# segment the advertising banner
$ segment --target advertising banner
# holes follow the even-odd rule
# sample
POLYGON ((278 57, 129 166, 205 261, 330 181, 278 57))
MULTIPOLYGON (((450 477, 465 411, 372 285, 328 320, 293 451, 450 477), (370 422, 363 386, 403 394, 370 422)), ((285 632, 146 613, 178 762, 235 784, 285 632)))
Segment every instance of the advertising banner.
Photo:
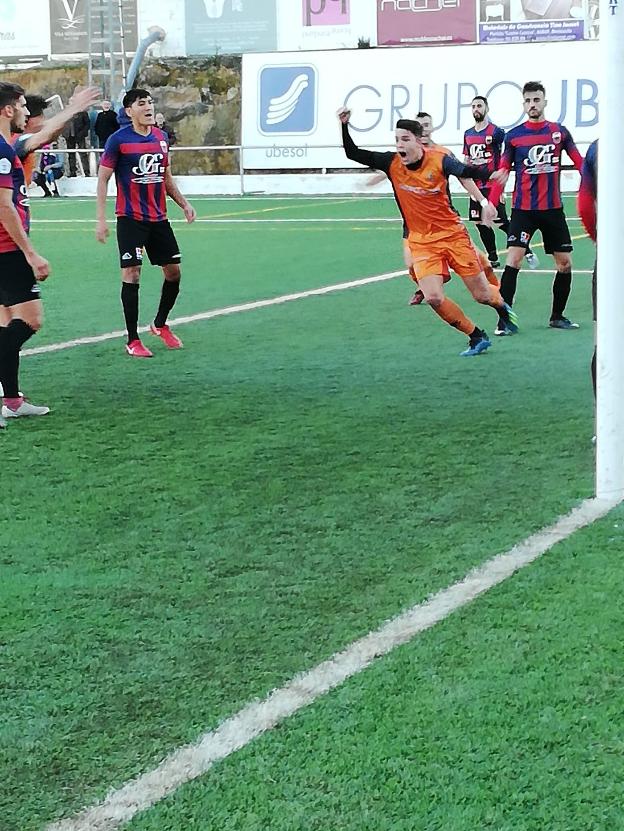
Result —
POLYGON ((276 50, 277 44, 276 0, 185 0, 186 24, 186 50, 189 55, 241 54, 246 52, 276 50))
POLYGON ((546 49, 540 44, 492 45, 485 51, 475 44, 446 50, 436 48, 364 50, 244 55, 243 60, 242 111, 242 144, 249 149, 244 150, 244 166, 249 169, 358 167, 347 160, 340 145, 340 132, 336 111, 343 105, 352 110, 352 135, 357 145, 374 149, 393 149, 395 120, 424 110, 432 114, 435 129, 434 140, 461 155, 464 131, 472 125, 470 102, 475 95, 484 95, 489 98, 491 120, 506 130, 524 120, 521 88, 526 81, 537 78, 545 84, 548 102, 546 118, 564 122, 581 148, 598 136, 599 43, 586 41, 574 43, 553 43, 546 49))
POLYGON ((378 45, 424 44, 445 43, 475 43, 477 38, 476 7, 474 0, 377 0, 377 31, 378 45))
POLYGON ((357 48, 360 42, 370 45, 376 45, 376 0, 278 0, 278 51, 312 50, 346 48, 357 48))
MULTIPOLYGON (((97 4, 97 0, 49 0, 49 11, 51 31, 51 55, 89 54, 88 23, 87 13, 90 2, 96 13, 92 15, 92 38, 98 39, 103 37, 103 31, 109 33, 111 24, 113 32, 120 30, 118 9, 112 9, 113 13, 109 19, 109 2, 101 2, 101 12, 97 12, 97 4)), ((135 52, 137 47, 137 0, 122 0, 124 44, 126 52, 135 52)), ((98 43, 96 51, 101 51, 103 45, 98 43)))
POLYGON ((0 0, 0 59, 6 60, 10 62, 21 58, 43 57, 49 55, 50 41, 50 24, 48 10, 48 0, 31 0, 27 3, 22 0, 0 0))
POLYGON ((479 40, 483 43, 503 43, 595 39, 597 35, 598 2, 593 0, 479 0, 479 40))

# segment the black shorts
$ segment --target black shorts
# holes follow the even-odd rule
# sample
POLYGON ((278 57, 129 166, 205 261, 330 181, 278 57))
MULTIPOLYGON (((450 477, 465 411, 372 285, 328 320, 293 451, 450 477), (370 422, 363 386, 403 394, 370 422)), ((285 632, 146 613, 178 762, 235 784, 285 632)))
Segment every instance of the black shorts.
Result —
POLYGON ((34 273, 21 250, 13 252, 0 253, 0 304, 6 307, 10 307, 22 303, 40 299, 40 284, 36 281, 34 273))
POLYGON ((178 264, 182 261, 178 245, 170 224, 168 220, 153 222, 140 221, 128 216, 117 216, 117 237, 121 268, 141 266, 143 262, 143 249, 146 249, 151 265, 164 266, 170 264, 178 264))
MULTIPOLYGON (((469 208, 469 220, 477 223, 481 221, 481 214, 482 208, 480 204, 472 199, 470 199, 469 208)), ((505 204, 499 201, 497 208, 497 216, 494 220, 494 224, 505 224, 508 220, 505 204)), ((484 197, 489 200, 490 196, 490 190, 487 188, 480 188, 481 191, 484 197)))
POLYGON ((508 246, 521 247, 527 249, 535 231, 540 230, 542 234, 544 249, 547 254, 572 252, 573 246, 563 208, 559 208, 540 210, 523 210, 514 208, 512 210, 507 242, 508 246))

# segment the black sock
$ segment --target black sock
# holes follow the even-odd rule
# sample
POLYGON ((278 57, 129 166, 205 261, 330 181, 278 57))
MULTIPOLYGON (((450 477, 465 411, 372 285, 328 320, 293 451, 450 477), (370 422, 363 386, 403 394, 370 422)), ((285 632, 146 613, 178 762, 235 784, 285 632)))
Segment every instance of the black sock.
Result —
POLYGON ((519 269, 508 265, 506 265, 501 278, 501 283, 500 292, 505 302, 510 306, 512 306, 516 290, 517 280, 519 269))
POLYGON ((553 300, 551 320, 562 318, 569 296, 571 288, 572 276, 571 272, 562 272, 558 271, 555 276, 552 289, 553 293, 553 300))
POLYGON ((20 319, 13 319, 8 325, 2 329, 2 336, 0 340, 0 378, 6 398, 17 398, 19 394, 19 355, 22 345, 36 333, 26 322, 20 319))
POLYGON ((479 234, 490 260, 498 259, 494 230, 490 227, 480 224, 477 225, 479 234))
POLYGON ((482 330, 477 327, 476 326, 472 333, 470 333, 469 338, 471 343, 477 342, 483 338, 485 334, 483 330, 482 330))
POLYGON ((121 294, 121 298, 128 337, 128 344, 139 338, 137 329, 138 325, 139 303, 139 283, 130 283, 122 282, 121 294))
POLYGON ((159 328, 165 325, 168 316, 175 303, 179 293, 180 287, 179 281, 172 281, 164 280, 163 283, 160 302, 156 316, 154 320, 154 325, 159 328))

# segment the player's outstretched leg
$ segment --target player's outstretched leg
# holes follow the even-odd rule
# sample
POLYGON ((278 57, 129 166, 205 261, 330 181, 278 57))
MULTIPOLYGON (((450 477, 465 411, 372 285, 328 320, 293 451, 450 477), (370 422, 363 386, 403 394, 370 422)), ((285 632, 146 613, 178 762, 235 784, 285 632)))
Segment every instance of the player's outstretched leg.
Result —
POLYGON ((164 277, 159 307, 153 323, 150 326, 151 332, 162 340, 169 349, 181 349, 183 345, 179 337, 173 333, 167 324, 167 319, 177 299, 180 289, 180 282, 181 274, 179 266, 171 264, 163 267, 163 273, 164 277))

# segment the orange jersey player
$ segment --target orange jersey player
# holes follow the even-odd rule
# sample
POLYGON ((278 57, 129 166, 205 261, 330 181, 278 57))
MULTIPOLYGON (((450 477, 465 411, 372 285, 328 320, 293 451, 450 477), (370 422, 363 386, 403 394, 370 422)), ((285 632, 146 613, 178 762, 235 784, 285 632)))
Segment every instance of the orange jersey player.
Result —
MULTIPOLYGON (((343 108, 338 114, 342 127, 343 147, 348 158, 359 163, 385 172, 391 182, 396 200, 407 228, 413 271, 428 305, 447 323, 470 337, 468 347, 461 356, 477 356, 492 346, 487 334, 470 320, 456 303, 444 295, 443 284, 451 268, 460 276, 477 302, 491 306, 512 327, 517 329, 517 319, 503 300, 497 287, 489 283, 483 271, 480 260, 467 231, 451 203, 447 181, 451 174, 459 178, 476 178, 482 175, 482 171, 462 163, 444 148, 424 147, 421 141, 423 127, 415 120, 401 119, 397 122, 395 134, 396 152, 379 153, 358 148, 351 138, 348 127, 351 112, 343 108)), ((484 217, 487 221, 493 218, 496 209, 487 202, 484 206, 484 217)))

